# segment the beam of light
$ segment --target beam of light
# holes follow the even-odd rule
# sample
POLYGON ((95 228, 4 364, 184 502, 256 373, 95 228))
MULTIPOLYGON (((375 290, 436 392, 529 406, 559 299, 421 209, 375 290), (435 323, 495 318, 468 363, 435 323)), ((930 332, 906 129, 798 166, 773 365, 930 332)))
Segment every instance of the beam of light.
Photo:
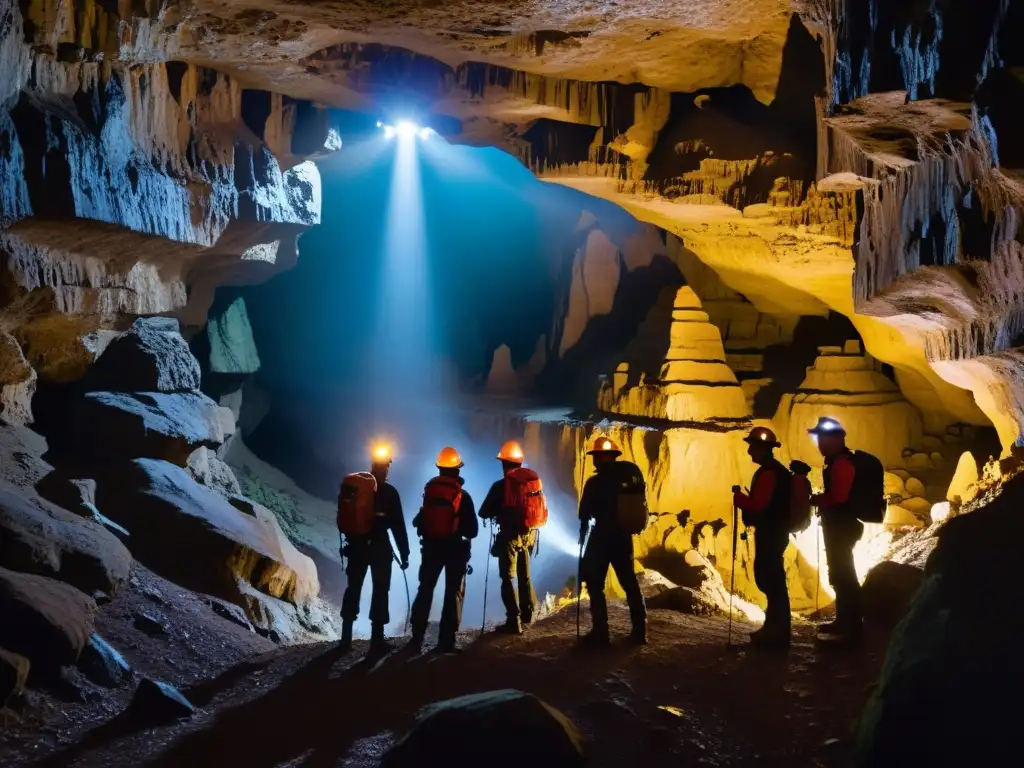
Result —
POLYGON ((376 404, 374 416, 384 417, 379 423, 387 426, 386 416, 397 401, 408 399, 422 400, 434 392, 436 357, 430 303, 429 259, 422 187, 416 142, 408 139, 415 136, 416 125, 403 120, 394 127, 401 139, 395 143, 384 244, 383 271, 369 382, 376 404))

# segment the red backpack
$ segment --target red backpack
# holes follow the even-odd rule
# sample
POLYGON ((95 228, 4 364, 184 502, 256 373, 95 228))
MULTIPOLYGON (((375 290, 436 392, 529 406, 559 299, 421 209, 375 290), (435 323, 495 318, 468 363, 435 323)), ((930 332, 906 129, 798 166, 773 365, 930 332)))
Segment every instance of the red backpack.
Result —
POLYGON ((376 478, 368 472, 358 472, 346 476, 342 482, 338 500, 337 519, 337 526, 340 533, 350 537, 367 535, 372 531, 377 483, 376 478))
POLYGON ((429 481, 425 486, 422 505, 419 516, 419 532, 426 539, 448 539, 459 531, 459 512, 462 496, 461 485, 457 478, 438 476, 429 481))
POLYGON ((505 491, 504 508, 509 511, 509 516, 518 521, 525 530, 539 529, 547 523, 548 512, 540 478, 534 470, 522 467, 509 471, 505 478, 505 491))

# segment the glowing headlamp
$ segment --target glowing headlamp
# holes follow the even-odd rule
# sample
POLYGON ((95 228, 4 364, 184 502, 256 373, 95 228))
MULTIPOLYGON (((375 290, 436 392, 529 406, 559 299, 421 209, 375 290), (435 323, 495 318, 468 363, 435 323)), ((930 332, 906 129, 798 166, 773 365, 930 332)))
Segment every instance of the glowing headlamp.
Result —
POLYGON ((381 463, 391 461, 391 452, 388 446, 382 444, 377 446, 373 449, 372 454, 374 461, 381 463))

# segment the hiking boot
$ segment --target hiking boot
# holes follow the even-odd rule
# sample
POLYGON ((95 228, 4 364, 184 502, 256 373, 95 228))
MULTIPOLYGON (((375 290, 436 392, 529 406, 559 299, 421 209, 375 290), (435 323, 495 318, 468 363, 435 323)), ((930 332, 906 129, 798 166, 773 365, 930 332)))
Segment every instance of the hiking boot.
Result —
POLYGON ((518 620, 510 619, 503 624, 496 627, 494 631, 499 634, 516 635, 522 635, 523 632, 518 620))
POLYGON ((579 644, 585 648, 605 648, 610 646, 610 639, 608 633, 595 630, 590 630, 592 631, 584 635, 579 644))
POLYGON ((637 646, 644 646, 648 644, 646 629, 644 626, 633 630, 629 637, 630 644, 637 646))
POLYGON ((817 633, 821 635, 835 635, 842 634, 844 630, 843 623, 837 619, 818 625, 817 629, 817 633))
POLYGON ((415 654, 421 653, 423 649, 424 639, 423 635, 416 635, 414 634, 406 645, 406 649, 415 654))
POLYGON ((460 652, 460 650, 454 642, 447 642, 443 643, 440 643, 434 648, 434 652, 439 655, 450 654, 455 654, 460 652))
POLYGON ((371 653, 388 653, 392 648, 385 638, 384 633, 384 624, 374 623, 372 627, 370 646, 371 653))
POLYGON ((524 628, 532 624, 533 620, 532 614, 523 614, 521 617, 521 623, 524 628))
POLYGON ((831 632, 819 635, 815 640, 819 645, 833 647, 849 648, 859 646, 862 640, 862 626, 858 624, 850 626, 841 627, 840 631, 836 632, 831 632))
POLYGON ((342 632, 339 649, 344 652, 351 650, 352 646, 353 620, 343 619, 342 632))
POLYGON ((770 650, 783 650, 790 648, 791 634, 790 630, 780 630, 770 629, 766 631, 763 627, 761 630, 750 633, 750 643, 753 647, 770 650))

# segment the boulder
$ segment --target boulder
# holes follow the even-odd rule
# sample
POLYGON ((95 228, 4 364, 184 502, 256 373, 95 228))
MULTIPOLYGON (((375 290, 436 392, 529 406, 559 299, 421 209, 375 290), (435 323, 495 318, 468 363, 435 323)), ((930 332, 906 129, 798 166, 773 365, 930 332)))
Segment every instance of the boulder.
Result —
POLYGON ((132 677, 132 669, 122 655, 97 634, 93 634, 84 648, 77 664, 78 668, 88 680, 98 685, 109 688, 114 688, 120 686, 132 677))
POLYGON ((184 587, 233 600, 238 598, 238 580, 242 579, 269 595, 294 603, 319 591, 315 567, 308 558, 296 552, 277 529, 239 511, 222 496, 194 481, 185 470, 170 463, 151 459, 138 459, 108 467, 98 478, 97 498, 100 507, 131 531, 129 545, 134 555, 150 569, 184 587))
POLYGON ((197 482, 218 492, 227 497, 240 496, 242 491, 238 481, 230 467, 208 448, 200 447, 189 456, 186 467, 189 473, 197 482))
POLYGON ((91 517, 95 506, 95 481, 91 479, 74 477, 71 473, 60 469, 55 469, 36 483, 35 487, 40 496, 62 508, 85 517, 91 517))
POLYGON ((860 717, 855 763, 860 766, 901 765, 1009 765, 1019 762, 1020 707, 1008 700, 1024 681, 1024 616, 1017 606, 1024 589, 1024 572, 1011 546, 1024 538, 1024 473, 1009 481, 977 509, 951 518, 937 527, 938 542, 927 561, 922 584, 910 602, 909 610, 893 631, 879 681, 860 717))
POLYGON ((238 606, 215 598, 208 598, 207 601, 213 612, 225 619, 242 627, 250 631, 255 631, 252 624, 246 616, 244 611, 238 606))
POLYGON ((891 561, 882 561, 873 566, 866 575, 862 588, 863 611, 866 618, 888 626, 895 624, 905 614, 910 601, 924 579, 922 568, 913 565, 891 561))
POLYGON ((416 723, 408 733, 383 756, 380 768, 425 768, 444 765, 448 768, 477 768, 483 764, 491 768, 520 768, 527 765, 543 768, 570 768, 586 764, 581 736, 572 723, 560 712, 533 695, 516 690, 506 689, 473 694, 428 705, 418 713, 416 723))
POLYGON ((210 398, 200 393, 185 393, 169 394, 141 392, 131 394, 114 392, 90 392, 78 404, 72 429, 78 452, 99 461, 139 458, 159 458, 184 466, 192 453, 201 446, 217 448, 225 439, 221 408, 210 398))
POLYGON ((0 710, 4 707, 11 698, 20 694, 24 688, 30 668, 30 661, 23 656, 5 650, 0 647, 0 710))
POLYGON ((209 345, 209 361, 210 371, 217 374, 252 374, 260 369, 260 361, 246 309, 244 298, 238 297, 222 312, 211 311, 206 326, 206 332, 209 345))
POLYGON ((33 421, 31 407, 37 381, 37 374, 25 358, 21 348, 16 339, 6 332, 0 331, 0 417, 9 423, 28 424, 33 421))
POLYGON ((27 658, 35 670, 44 673, 56 672, 61 666, 75 663, 92 633, 96 606, 94 600, 71 586, 50 578, 0 568, 0 642, 0 646, 27 658))
POLYGON ((180 334, 177 321, 172 318, 138 318, 125 333, 111 341, 86 376, 86 387, 93 391, 103 390, 117 392, 160 392, 165 393, 186 392, 200 389, 200 365, 180 334))
POLYGON ((898 505, 889 505, 885 513, 884 524, 888 527, 892 528, 915 527, 921 527, 923 524, 921 519, 912 511, 904 506, 898 505))
POLYGON ((191 717, 196 711, 195 707, 173 686, 167 683, 143 678, 137 688, 128 709, 129 714, 135 721, 150 724, 160 724, 191 717))
POLYGON ((911 496, 920 496, 922 497, 926 495, 926 490, 924 485, 918 478, 911 477, 906 483, 906 492, 911 496))
POLYGON ((98 523, 80 518, 37 497, 28 489, 20 493, 13 490, 0 489, 0 566, 28 573, 53 577, 69 583, 89 594, 99 591, 111 596, 116 595, 128 578, 132 557, 122 543, 98 523))

